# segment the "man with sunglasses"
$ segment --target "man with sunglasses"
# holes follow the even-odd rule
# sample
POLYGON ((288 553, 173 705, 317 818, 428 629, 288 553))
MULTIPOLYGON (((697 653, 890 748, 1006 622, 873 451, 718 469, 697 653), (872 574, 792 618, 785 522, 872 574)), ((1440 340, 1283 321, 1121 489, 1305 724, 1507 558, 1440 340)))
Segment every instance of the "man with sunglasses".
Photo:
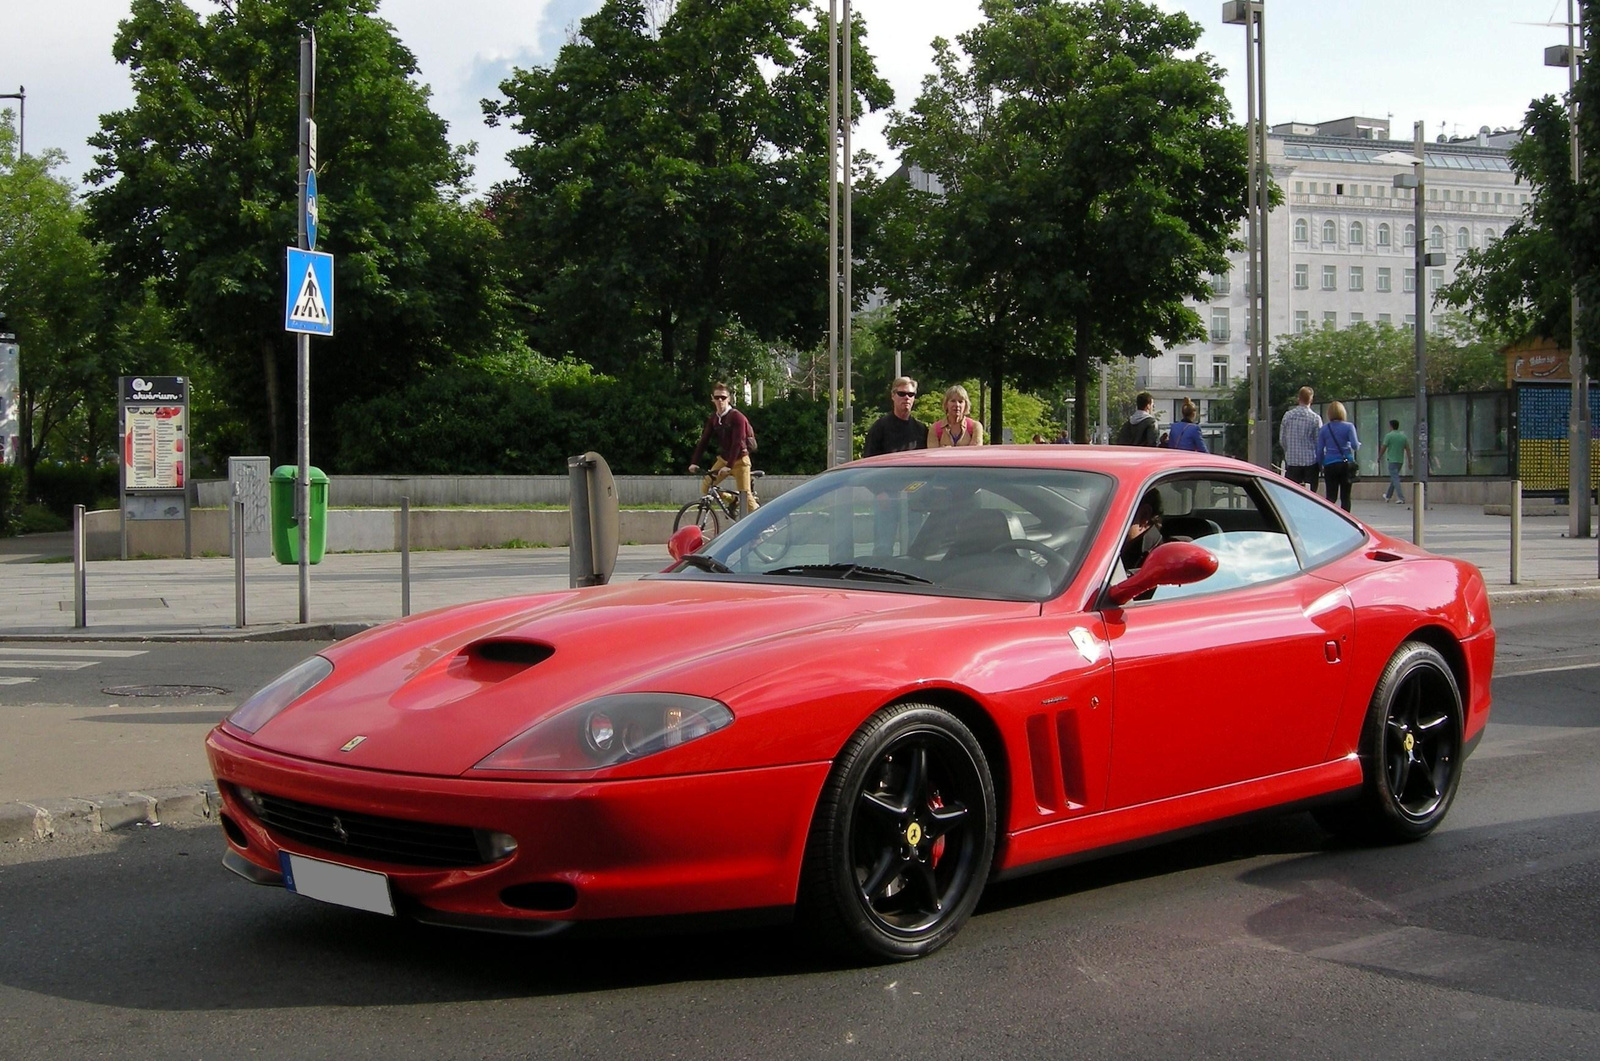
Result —
POLYGON ((750 448, 754 438, 753 429, 744 415, 732 407, 729 386, 723 382, 717 382, 712 389, 713 412, 708 418, 687 470, 692 474, 698 473, 701 456, 708 442, 714 438, 718 456, 702 481, 702 493, 709 492, 713 484, 730 473, 742 500, 744 512, 752 512, 760 506, 752 487, 750 448))
POLYGON ((862 457, 870 457, 886 453, 926 448, 927 427, 910 415, 918 390, 916 381, 906 376, 899 376, 890 384, 892 411, 882 416, 870 426, 865 438, 862 457))

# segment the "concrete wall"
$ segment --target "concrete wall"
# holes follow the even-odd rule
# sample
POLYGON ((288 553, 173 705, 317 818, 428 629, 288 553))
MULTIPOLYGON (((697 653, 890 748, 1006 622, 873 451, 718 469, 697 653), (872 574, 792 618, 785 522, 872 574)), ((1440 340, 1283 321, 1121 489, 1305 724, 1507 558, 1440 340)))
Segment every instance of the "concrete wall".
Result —
MULTIPOLYGON (((408 496, 412 507, 507 505, 568 505, 569 479, 565 476, 360 476, 330 475, 330 504, 342 507, 397 508, 402 496, 408 496)), ((700 496, 700 477, 686 474, 674 476, 615 476, 620 505, 657 505, 675 508, 700 496)), ((205 480, 196 482, 198 503, 202 507, 225 507, 229 501, 227 480, 205 480)), ((764 499, 775 497, 810 478, 805 476, 769 476, 758 481, 757 494, 764 499)))
MULTIPOLYGON (((516 541, 531 546, 565 546, 570 544, 569 514, 566 510, 466 509, 412 509, 410 543, 412 549, 452 549, 500 547, 516 541)), ((328 515, 327 552, 396 551, 400 546, 400 512, 396 509, 331 509, 328 515)), ((129 557, 182 557, 184 545, 182 521, 135 521, 127 523, 129 557)), ((624 510, 620 513, 619 538, 623 544, 664 544, 670 535, 676 510, 624 510)), ((228 534, 228 512, 224 509, 203 509, 192 511, 192 550, 194 555, 232 555, 228 534)), ((118 511, 105 510, 86 513, 86 544, 87 560, 115 559, 121 555, 118 511)))

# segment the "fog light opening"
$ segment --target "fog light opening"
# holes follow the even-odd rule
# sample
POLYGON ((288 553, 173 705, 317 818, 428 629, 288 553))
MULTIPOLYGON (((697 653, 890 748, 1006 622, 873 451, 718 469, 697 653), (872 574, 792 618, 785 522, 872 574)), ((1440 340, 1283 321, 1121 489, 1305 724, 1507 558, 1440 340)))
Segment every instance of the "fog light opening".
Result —
POLYGON ((518 845, 516 839, 507 833, 484 830, 473 830, 479 853, 484 862, 494 862, 508 857, 516 851, 518 845))
POLYGON ((248 837, 243 830, 231 816, 224 812, 218 815, 225 835, 230 842, 240 849, 246 849, 249 845, 248 837))
POLYGON ((572 909, 577 903, 576 889, 570 883, 550 881, 526 883, 512 886, 503 890, 499 896, 505 905, 518 909, 541 912, 556 912, 572 909))

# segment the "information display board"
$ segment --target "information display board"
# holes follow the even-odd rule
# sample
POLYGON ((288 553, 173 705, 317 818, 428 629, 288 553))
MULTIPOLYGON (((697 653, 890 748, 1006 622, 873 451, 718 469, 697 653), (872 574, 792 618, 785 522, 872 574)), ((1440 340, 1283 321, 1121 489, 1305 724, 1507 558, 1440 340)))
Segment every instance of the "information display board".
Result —
POLYGON ((120 491, 123 555, 126 559, 126 525, 129 520, 183 520, 185 524, 185 556, 189 555, 189 509, 187 485, 191 456, 188 434, 188 387, 186 378, 171 376, 124 376, 119 381, 120 398, 119 415, 121 480, 120 491))

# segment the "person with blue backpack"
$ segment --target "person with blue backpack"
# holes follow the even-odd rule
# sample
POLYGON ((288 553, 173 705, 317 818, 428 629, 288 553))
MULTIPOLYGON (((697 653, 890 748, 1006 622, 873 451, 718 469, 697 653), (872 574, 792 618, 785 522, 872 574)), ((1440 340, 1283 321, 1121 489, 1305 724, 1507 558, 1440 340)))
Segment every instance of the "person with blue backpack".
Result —
POLYGON ((1346 512, 1351 511, 1351 491, 1357 472, 1356 455, 1360 445, 1354 425, 1348 422, 1346 411, 1342 403, 1335 401, 1328 405, 1328 422, 1320 429, 1317 439, 1317 457, 1325 481, 1327 501, 1338 503, 1346 512))
POLYGON ((1165 447, 1181 450, 1187 450, 1204 453, 1209 451, 1196 420, 1198 413, 1197 405, 1189 398, 1184 397, 1180 411, 1181 420, 1173 425, 1165 443, 1165 447))

